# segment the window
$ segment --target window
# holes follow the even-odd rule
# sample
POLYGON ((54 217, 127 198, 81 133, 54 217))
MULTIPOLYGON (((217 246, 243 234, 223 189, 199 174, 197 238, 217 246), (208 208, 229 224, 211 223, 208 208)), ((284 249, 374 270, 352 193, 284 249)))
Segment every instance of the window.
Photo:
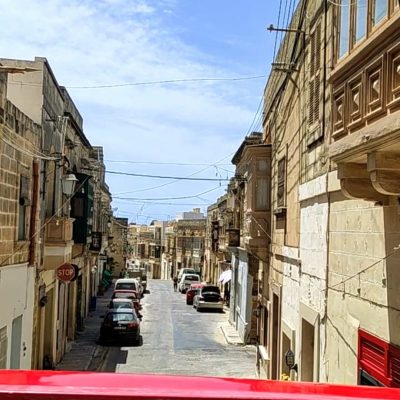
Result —
POLYGON ((256 183, 256 202, 255 206, 256 210, 266 210, 269 208, 268 199, 269 189, 268 182, 267 178, 263 177, 264 178, 257 178, 256 183))
POLYGON ((372 21, 374 26, 387 16, 388 11, 388 7, 387 0, 374 0, 373 11, 373 19, 372 21))
POLYGON ((356 23, 355 36, 356 42, 364 38, 365 38, 367 29, 367 19, 368 5, 368 1, 366 0, 358 0, 354 5, 356 9, 356 23))
POLYGON ((345 55, 349 50, 349 43, 350 21, 350 0, 342 0, 340 8, 340 19, 339 42, 339 58, 345 55))
MULTIPOLYGON (((383 20, 388 17, 390 8, 393 12, 394 7, 393 0, 341 0, 339 7, 338 5, 339 12, 338 53, 338 57, 340 58, 349 53, 357 43, 370 35, 376 25, 383 20)), ((398 0, 395 3, 396 5, 398 0)))
POLYGON ((278 180, 277 185, 278 183, 277 192, 277 206, 280 207, 284 207, 285 205, 285 192, 286 170, 286 159, 285 157, 279 161, 278 164, 278 180))
POLYGON ((321 76, 320 72, 321 66, 321 26, 322 25, 318 24, 315 29, 310 36, 310 67, 309 90, 309 125, 311 126, 319 122, 320 112, 320 90, 321 76))

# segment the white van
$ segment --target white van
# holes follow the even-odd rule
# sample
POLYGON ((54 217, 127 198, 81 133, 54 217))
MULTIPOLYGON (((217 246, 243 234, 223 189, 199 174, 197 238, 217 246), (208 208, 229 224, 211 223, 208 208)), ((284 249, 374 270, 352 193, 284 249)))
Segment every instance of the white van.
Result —
POLYGON ((183 274, 196 274, 196 270, 192 268, 181 268, 178 273, 178 281, 180 281, 182 277, 183 274))
POLYGON ((141 297, 143 293, 143 289, 140 283, 137 279, 131 278, 121 278, 123 279, 118 279, 115 283, 114 291, 115 290, 133 290, 137 292, 141 297))
POLYGON ((200 282, 200 278, 199 275, 195 274, 183 274, 178 284, 178 290, 182 293, 186 293, 187 289, 190 288, 191 284, 194 283, 198 283, 200 282))

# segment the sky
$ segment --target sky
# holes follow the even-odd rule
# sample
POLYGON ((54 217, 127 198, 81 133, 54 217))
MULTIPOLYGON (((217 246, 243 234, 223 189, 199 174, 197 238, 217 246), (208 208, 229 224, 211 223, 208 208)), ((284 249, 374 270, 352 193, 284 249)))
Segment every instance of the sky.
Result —
MULTIPOLYGON (((93 146, 103 146, 107 172, 106 179, 113 197, 112 205, 115 216, 128 218, 131 223, 149 223, 153 220, 169 220, 175 218, 177 212, 189 211, 198 206, 203 212, 225 192, 227 181, 233 174, 232 157, 249 131, 261 129, 259 105, 273 58, 275 35, 266 29, 270 24, 277 25, 280 0, 274 0, 32 0, 0 0, 2 35, 0 43, 0 57, 33 60, 35 56, 46 57, 60 85, 66 86, 84 121, 84 132, 93 146), (161 176, 203 178, 209 181, 136 177, 110 173, 118 172, 161 176), (251 78, 238 80, 214 80, 212 79, 251 78)), ((282 8, 291 1, 283 0, 282 8)))

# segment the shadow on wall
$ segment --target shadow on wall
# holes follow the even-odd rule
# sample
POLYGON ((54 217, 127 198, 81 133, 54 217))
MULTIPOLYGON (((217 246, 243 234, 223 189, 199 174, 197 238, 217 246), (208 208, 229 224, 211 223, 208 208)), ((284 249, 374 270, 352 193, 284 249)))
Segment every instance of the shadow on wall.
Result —
POLYGON ((393 207, 384 207, 384 222, 385 234, 386 256, 389 256, 386 260, 386 269, 384 262, 383 265, 377 267, 377 274, 381 269, 382 273, 382 286, 386 287, 388 310, 389 335, 391 343, 400 346, 400 338, 399 334, 400 330, 400 297, 399 293, 400 275, 400 249, 395 250, 400 247, 400 216, 397 211, 398 210, 397 205, 393 207), (392 256, 388 255, 394 253, 392 256))

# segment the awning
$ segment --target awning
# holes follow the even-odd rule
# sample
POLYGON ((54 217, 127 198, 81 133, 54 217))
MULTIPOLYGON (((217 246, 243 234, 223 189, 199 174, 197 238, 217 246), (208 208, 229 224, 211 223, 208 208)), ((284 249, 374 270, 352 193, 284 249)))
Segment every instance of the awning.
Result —
POLYGON ((230 281, 232 276, 232 270, 230 269, 227 270, 221 273, 219 280, 222 284, 224 284, 230 281))

